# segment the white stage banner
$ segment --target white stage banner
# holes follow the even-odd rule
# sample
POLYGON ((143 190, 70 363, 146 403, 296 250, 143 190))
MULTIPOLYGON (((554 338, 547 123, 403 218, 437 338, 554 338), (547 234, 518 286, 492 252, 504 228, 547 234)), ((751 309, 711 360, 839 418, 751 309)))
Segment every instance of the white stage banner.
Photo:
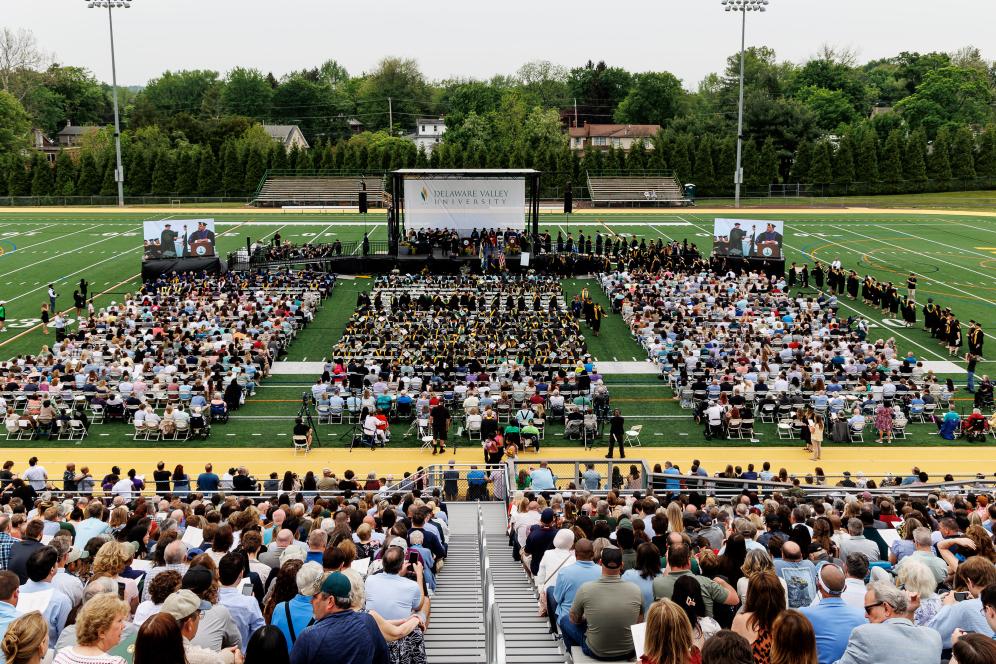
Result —
POLYGON ((525 230, 525 179, 476 179, 407 179, 404 184, 406 230, 431 229, 453 229, 463 236, 470 235, 473 229, 504 229, 525 230))

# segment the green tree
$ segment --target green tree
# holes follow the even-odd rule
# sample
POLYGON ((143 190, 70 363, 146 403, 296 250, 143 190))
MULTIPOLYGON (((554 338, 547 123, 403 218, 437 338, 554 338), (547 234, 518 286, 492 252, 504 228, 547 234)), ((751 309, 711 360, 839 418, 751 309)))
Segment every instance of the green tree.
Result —
POLYGON ((801 101, 812 111, 818 127, 826 131, 832 131, 843 124, 848 124, 856 120, 859 116, 852 103, 842 90, 830 90, 820 87, 809 86, 801 89, 796 93, 796 97, 801 101))
POLYGON ((903 166, 902 152, 903 138, 901 129, 896 129, 889 133, 883 148, 881 161, 879 167, 879 176, 881 180, 887 183, 894 184, 901 182, 903 178, 902 164, 903 166))
POLYGON ((101 180, 101 174, 98 170, 96 162, 91 154, 84 152, 80 160, 80 172, 76 188, 76 194, 80 196, 91 196, 99 193, 101 180))
POLYGON ((873 183, 879 181, 879 170, 877 149, 878 145, 877 134, 869 128, 861 131, 857 138, 855 153, 855 165, 856 177, 863 182, 873 183))
POLYGON ((281 144, 277 143, 273 145, 270 154, 270 163, 269 168, 273 170, 287 170, 289 167, 287 153, 287 149, 281 144))
POLYGON ((241 192, 245 174, 243 169, 240 166, 237 147, 232 140, 222 146, 222 155, 221 159, 222 165, 222 189, 225 196, 234 196, 241 192))
POLYGON ((155 165, 152 174, 152 194, 156 196, 167 196, 173 193, 176 182, 176 174, 175 161, 172 151, 164 151, 158 153, 155 165))
POLYGON ((198 151, 192 148, 188 148, 180 151, 177 161, 177 178, 175 188, 176 193, 181 196, 190 196, 197 193, 199 168, 198 151))
POLYGON ((976 175, 974 160, 974 139, 971 129, 966 126, 960 126, 954 132, 950 149, 950 158, 952 174, 956 179, 963 180, 975 179, 976 175))
POLYGON ((31 196, 36 197, 44 197, 53 194, 53 175, 52 168, 44 155, 39 152, 35 152, 32 158, 31 179, 31 196))
POLYGON ((935 136, 941 127, 947 123, 964 124, 984 124, 991 116, 991 105, 993 101, 993 91, 985 73, 973 68, 964 68, 949 66, 928 72, 914 94, 897 103, 896 108, 912 127, 925 127, 928 137, 935 136))
POLYGON ((117 181, 115 180, 116 162, 116 153, 112 150, 108 150, 105 154, 102 160, 103 168, 103 174, 101 182, 100 193, 101 196, 117 196, 117 181))
POLYGON ((907 140, 903 165, 904 179, 914 182, 921 182, 927 180, 926 160, 927 156, 927 144, 926 131, 921 128, 912 133, 907 140))
POLYGON ((828 140, 821 140, 815 144, 813 151, 813 156, 808 175, 808 183, 823 185, 830 184, 833 180, 833 176, 831 163, 832 159, 832 147, 828 140))
POLYGON ((248 153, 248 157, 246 165, 244 178, 241 189, 246 192, 255 192, 265 172, 265 165, 262 152, 256 148, 251 148, 248 153))
POLYGON ((845 135, 841 140, 837 150, 834 155, 833 167, 834 183, 847 185, 855 181, 854 153, 851 140, 849 136, 845 135))
POLYGON ((942 128, 938 133, 929 150, 927 161, 927 172, 930 180, 945 181, 950 180, 952 176, 952 170, 950 160, 950 146, 949 133, 946 128, 942 128))
POLYGON ((976 171, 979 176, 991 178, 996 177, 996 125, 990 124, 982 134, 980 140, 978 154, 976 160, 976 171))
POLYGON ((133 143, 125 156, 125 163, 126 179, 125 186, 127 195, 145 195, 151 192, 151 174, 150 161, 153 157, 151 152, 146 148, 133 143))
POLYGON ((794 183, 807 183, 813 158, 813 146, 809 141, 803 140, 799 145, 795 153, 789 173, 789 182, 794 183))
POLYGON ((209 92, 213 89, 218 90, 221 86, 217 72, 204 70, 189 70, 176 72, 166 71, 159 78, 151 80, 135 99, 134 103, 129 115, 129 124, 135 127, 147 125, 162 124, 181 113, 185 113, 194 118, 203 114, 205 101, 210 97, 209 92))
POLYGON ((617 67, 608 67, 604 61, 600 61, 596 64, 589 60, 585 66, 572 69, 568 75, 567 85, 571 98, 577 102, 578 116, 578 126, 583 126, 586 121, 593 124, 604 123, 606 110, 615 109, 626 96, 630 90, 632 75, 624 69, 617 67))
POLYGON ((10 173, 8 179, 8 195, 13 196, 29 196, 31 191, 32 183, 32 173, 27 164, 19 157, 11 157, 10 173))
POLYGON ((387 128, 391 134, 398 130, 407 131, 414 130, 416 117, 426 113, 427 108, 431 107, 431 90, 415 60, 390 57, 381 60, 375 70, 360 83, 358 94, 362 112, 375 114, 364 117, 366 127, 374 131, 387 128), (388 128, 387 99, 392 101, 393 119, 397 129, 392 130, 388 128))
POLYGON ((772 138, 768 137, 764 142, 758 157, 757 167, 759 180, 761 185, 766 188, 767 185, 779 183, 780 175, 780 160, 772 138))
POLYGON ((266 78, 259 70, 249 68, 237 67, 228 73, 221 95, 220 101, 223 111, 228 114, 245 116, 260 121, 267 119, 270 114, 273 92, 266 78))
POLYGON ((76 166, 72 159, 67 151, 63 150, 58 153, 56 160, 56 172, 53 193, 58 196, 72 196, 75 194, 76 166))
POLYGON ((218 195, 221 184, 221 175, 217 159, 209 146, 202 147, 202 154, 198 170, 197 187, 197 192, 202 196, 214 196, 218 195))
POLYGON ((0 91, 0 155, 12 154, 28 146, 29 142, 30 121, 28 116, 20 102, 6 91, 0 91))
POLYGON ((699 187, 700 191, 711 191, 715 185, 716 177, 712 155, 713 147, 713 142, 711 136, 707 134, 699 139, 695 152, 694 167, 692 177, 695 184, 699 187))
POLYGON ((665 125, 679 113, 685 94, 680 81, 669 72, 646 72, 633 76, 630 89, 617 108, 614 115, 616 122, 623 123, 665 125))

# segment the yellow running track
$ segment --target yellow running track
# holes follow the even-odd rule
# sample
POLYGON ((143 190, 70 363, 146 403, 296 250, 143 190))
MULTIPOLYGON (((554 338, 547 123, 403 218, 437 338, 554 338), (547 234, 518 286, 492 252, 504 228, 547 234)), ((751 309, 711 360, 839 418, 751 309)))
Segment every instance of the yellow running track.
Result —
MULTIPOLYGON (((15 472, 23 472, 30 456, 37 456, 53 481, 60 480, 66 463, 75 462, 78 469, 86 465, 98 480, 114 465, 150 476, 158 461, 164 461, 171 470, 178 463, 182 463, 186 472, 194 478, 209 461, 220 472, 228 467, 244 465, 258 478, 275 471, 282 474, 286 469, 302 474, 310 469, 318 474, 325 466, 340 474, 349 468, 362 477, 371 470, 381 477, 390 474, 400 478, 403 472, 453 459, 462 464, 483 463, 483 453, 478 445, 462 446, 455 455, 451 447, 443 456, 433 456, 430 451, 411 448, 370 450, 365 448, 350 452, 339 447, 315 448, 309 455, 276 448, 181 448, 159 449, 133 448, 6 448, 0 457, 15 461, 15 472)), ((824 448, 821 462, 812 462, 801 447, 734 448, 722 447, 698 448, 648 447, 627 449, 627 460, 645 460, 650 466, 670 460, 686 472, 694 458, 711 474, 722 471, 727 464, 745 466, 770 461, 775 472, 784 466, 791 474, 804 475, 820 465, 828 475, 836 475, 844 471, 863 472, 869 475, 906 474, 914 464, 934 477, 950 473, 957 475, 992 474, 996 469, 992 445, 966 448, 877 446, 824 448)), ((605 446, 588 450, 558 447, 543 449, 540 454, 528 452, 519 455, 523 460, 534 463, 542 459, 602 459, 608 450, 605 446)))

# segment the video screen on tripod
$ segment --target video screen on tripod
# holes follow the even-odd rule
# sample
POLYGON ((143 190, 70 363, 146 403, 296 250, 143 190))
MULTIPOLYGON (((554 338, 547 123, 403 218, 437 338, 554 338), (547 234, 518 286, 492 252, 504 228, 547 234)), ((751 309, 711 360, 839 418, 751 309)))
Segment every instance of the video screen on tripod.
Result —
POLYGON ((717 217, 714 221, 713 244, 713 255, 752 258, 783 258, 782 252, 784 222, 779 220, 735 219, 717 217))

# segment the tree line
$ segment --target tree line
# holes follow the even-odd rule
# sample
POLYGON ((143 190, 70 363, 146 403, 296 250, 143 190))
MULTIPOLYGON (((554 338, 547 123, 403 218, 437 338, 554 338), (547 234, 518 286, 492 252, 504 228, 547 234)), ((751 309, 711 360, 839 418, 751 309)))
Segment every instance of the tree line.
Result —
MULTIPOLYGON (((542 61, 526 63, 515 74, 482 79, 427 80, 414 60, 385 57, 374 70, 353 76, 334 60, 280 76, 238 66, 225 74, 207 70, 166 71, 140 89, 121 89, 125 183, 128 195, 251 196, 267 169, 313 172, 372 173, 402 166, 483 167, 533 167, 544 171, 544 195, 558 195, 569 182, 583 188, 585 174, 671 171, 683 182, 694 182, 703 196, 727 196, 732 190, 740 57, 734 53, 723 71, 708 75, 693 91, 667 71, 632 72, 597 61, 569 68, 542 61), (588 123, 660 124, 663 130, 646 145, 625 153, 616 149, 571 152, 566 135, 567 125, 588 123), (405 136, 415 130, 418 117, 445 115, 447 134, 432 153, 421 152, 405 136), (313 148, 285 152, 260 128, 260 124, 298 124, 313 148)), ((825 47, 804 63, 784 62, 768 47, 754 47, 745 54, 744 175, 748 192, 763 192, 772 184, 804 184, 824 192, 890 193, 985 186, 993 171, 995 65, 970 46, 953 53, 905 53, 860 64, 853 53, 825 47)), ((89 196, 115 193, 110 129, 84 136, 80 150, 60 154, 53 165, 28 149, 34 128, 52 136, 68 122, 106 126, 110 121, 110 89, 82 67, 46 62, 31 33, 0 29, 0 193, 7 196, 89 196)))

